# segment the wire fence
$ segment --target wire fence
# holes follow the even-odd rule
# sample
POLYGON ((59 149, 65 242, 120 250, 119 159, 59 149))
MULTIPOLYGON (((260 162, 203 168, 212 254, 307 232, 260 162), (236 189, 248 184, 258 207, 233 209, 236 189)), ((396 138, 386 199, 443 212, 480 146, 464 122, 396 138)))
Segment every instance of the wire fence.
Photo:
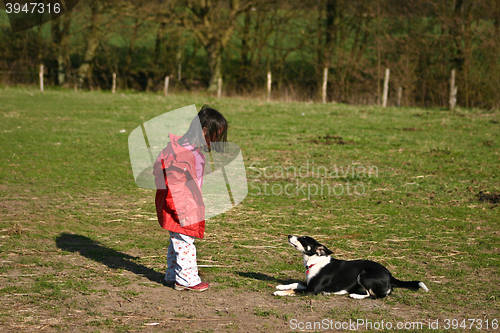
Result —
MULTIPOLYGON (((372 91, 354 93, 349 99, 342 101, 336 100, 334 95, 335 82, 328 75, 328 69, 324 68, 321 91, 315 95, 302 92, 291 85, 279 85, 273 81, 272 73, 268 71, 266 79, 262 84, 260 88, 254 89, 250 92, 243 92, 231 83, 225 83, 220 77, 218 81, 218 88, 214 95, 218 97, 244 97, 269 101, 334 103, 341 102, 349 104, 366 105, 379 105, 383 107, 399 107, 408 106, 404 99, 403 87, 392 84, 391 87, 390 74, 390 69, 386 68, 383 84, 383 90, 379 96, 376 92, 377 87, 373 87, 372 91)), ((193 91, 202 91, 206 89, 201 79, 181 79, 176 75, 161 76, 157 74, 149 76, 145 73, 136 75, 121 75, 115 72, 111 73, 98 72, 92 74, 85 89, 92 91, 109 91, 113 93, 129 91, 144 91, 162 93, 165 97, 170 93, 193 91)), ((49 71, 42 66, 39 71, 0 71, 0 83, 4 85, 27 85, 38 86, 42 91, 47 87, 60 87, 78 90, 78 82, 76 73, 62 74, 63 84, 59 84, 62 75, 53 71, 49 71)), ((458 89, 455 82, 455 71, 451 72, 447 97, 443 91, 440 105, 453 110, 457 105, 457 93, 458 89)))

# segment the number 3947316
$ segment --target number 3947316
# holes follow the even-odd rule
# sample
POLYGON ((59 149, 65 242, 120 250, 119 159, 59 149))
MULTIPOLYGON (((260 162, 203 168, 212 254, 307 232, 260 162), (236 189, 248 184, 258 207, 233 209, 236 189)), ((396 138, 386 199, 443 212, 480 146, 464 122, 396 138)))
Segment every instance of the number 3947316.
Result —
POLYGON ((6 14, 16 13, 15 14, 21 13, 32 14, 56 13, 57 14, 61 12, 61 5, 58 3, 51 4, 51 3, 46 4, 42 3, 32 2, 34 3, 26 3, 22 5, 19 3, 7 2, 5 3, 6 9, 6 14))

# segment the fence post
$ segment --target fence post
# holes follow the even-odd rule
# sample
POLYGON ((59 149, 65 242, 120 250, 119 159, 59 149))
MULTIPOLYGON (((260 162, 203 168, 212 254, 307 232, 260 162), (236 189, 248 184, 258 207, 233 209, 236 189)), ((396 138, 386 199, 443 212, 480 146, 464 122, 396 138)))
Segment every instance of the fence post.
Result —
POLYGON ((324 69, 323 78, 322 95, 322 103, 325 104, 327 100, 327 90, 328 72, 328 67, 325 67, 324 69))
POLYGON ((168 74, 165 78, 164 85, 164 96, 166 97, 168 94, 169 81, 169 77, 168 74))
POLYGON ((271 71, 268 71, 267 76, 267 101, 269 102, 271 98, 271 88, 272 80, 271 71))
POLYGON ((457 87, 455 84, 455 71, 454 68, 451 72, 450 83, 450 89, 449 104, 449 108, 452 112, 454 110, 456 106, 457 96, 457 87))
POLYGON ((382 107, 387 107, 388 92, 389 82, 390 69, 388 68, 386 68, 385 73, 384 86, 383 90, 382 107))
POLYGON ((44 90, 43 73, 44 75, 44 66, 42 63, 40 66, 39 77, 40 87, 40 91, 43 92, 44 90))
POLYGON ((116 88, 116 73, 113 73, 112 80, 112 94, 115 94, 116 88))
POLYGON ((222 88, 222 79, 220 76, 218 79, 218 96, 219 100, 221 98, 222 88))
POLYGON ((397 107, 400 107, 401 106, 402 94, 403 90, 402 87, 398 87, 397 100, 397 107))

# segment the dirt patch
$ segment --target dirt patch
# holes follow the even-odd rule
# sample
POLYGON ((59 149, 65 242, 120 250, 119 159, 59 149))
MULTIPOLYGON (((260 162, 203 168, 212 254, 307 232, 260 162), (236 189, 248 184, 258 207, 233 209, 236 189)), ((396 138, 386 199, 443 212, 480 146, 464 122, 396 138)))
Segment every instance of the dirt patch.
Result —
POLYGON ((0 202, 0 209, 4 209, 8 212, 16 212, 20 210, 22 210, 26 207, 30 205, 30 203, 26 201, 16 200, 10 200, 6 201, 0 202))
POLYGON ((310 141, 311 143, 318 144, 330 145, 335 144, 343 145, 347 144, 351 144, 355 141, 347 141, 343 140, 343 138, 337 135, 329 136, 331 135, 327 135, 325 136, 318 136, 318 139, 314 139, 310 141))
POLYGON ((479 201, 483 202, 487 202, 491 203, 496 204, 500 203, 500 194, 496 193, 485 193, 482 191, 480 191, 477 195, 479 201))

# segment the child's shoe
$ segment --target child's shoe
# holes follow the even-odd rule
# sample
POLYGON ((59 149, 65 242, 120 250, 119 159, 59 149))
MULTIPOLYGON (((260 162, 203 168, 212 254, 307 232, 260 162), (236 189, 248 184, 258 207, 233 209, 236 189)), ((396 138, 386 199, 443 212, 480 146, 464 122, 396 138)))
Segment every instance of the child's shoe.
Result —
POLYGON ((207 290, 209 287, 209 283, 205 282, 201 282, 201 283, 195 286, 189 287, 180 285, 176 281, 174 289, 179 291, 186 290, 191 290, 200 292, 203 291, 207 290))

